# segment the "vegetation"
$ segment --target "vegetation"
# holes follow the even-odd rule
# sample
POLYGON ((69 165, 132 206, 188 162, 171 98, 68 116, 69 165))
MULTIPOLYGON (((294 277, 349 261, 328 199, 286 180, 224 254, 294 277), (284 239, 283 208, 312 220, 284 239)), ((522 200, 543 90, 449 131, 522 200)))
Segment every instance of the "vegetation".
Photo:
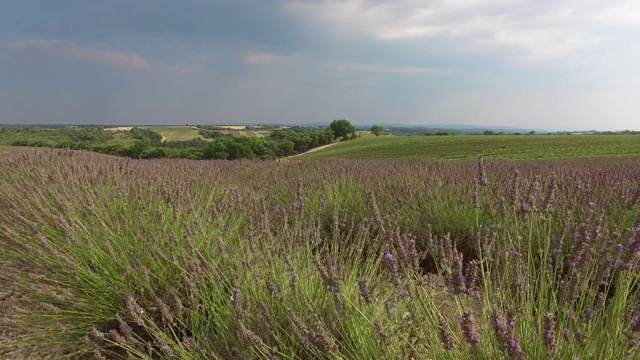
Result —
POLYGON ((309 160, 297 163, 156 160, 144 161, 97 156, 89 153, 51 150, 4 158, 0 163, 0 290, 0 357, 72 358, 211 359, 630 359, 639 358, 640 308, 638 253, 640 246, 640 164, 639 160, 528 162, 485 161, 469 162, 309 160))
POLYGON ((640 143, 637 136, 630 132, 602 135, 490 135, 441 136, 454 134, 443 132, 431 134, 436 136, 389 137, 379 138, 368 131, 355 131, 353 126, 346 120, 335 120, 330 127, 312 127, 266 128, 260 136, 239 136, 228 133, 241 131, 258 133, 256 129, 231 130, 218 126, 180 127, 199 132, 196 137, 181 141, 171 140, 150 128, 129 128, 125 131, 106 131, 101 128, 81 127, 65 127, 53 129, 37 127, 0 127, 0 145, 65 148, 79 150, 88 150, 118 156, 147 159, 157 158, 214 159, 272 159, 300 154, 321 146, 332 143, 336 138, 347 139, 362 138, 305 155, 314 158, 339 157, 365 159, 398 159, 411 158, 434 159, 472 159, 482 156, 488 159, 557 159, 603 157, 635 157, 640 155, 640 143), (340 135, 336 135, 334 128, 339 130, 340 135))
POLYGON ((383 127, 379 125, 374 125, 370 128, 370 132, 376 136, 380 136, 384 131, 384 127, 383 127))
POLYGON ((248 137, 262 137, 269 136, 273 130, 279 130, 284 128, 280 126, 238 126, 202 125, 196 126, 200 129, 200 133, 203 137, 208 138, 205 134, 209 133, 216 137, 220 137, 221 135, 235 137, 239 137, 243 136, 248 137))
MULTIPOLYGON (((198 125, 176 125, 172 126, 144 126, 143 128, 156 132, 163 137, 165 141, 189 141, 195 139, 203 139, 208 137, 202 134, 207 131, 215 131, 225 135, 226 136, 238 137, 242 136, 253 137, 259 137, 268 136, 272 130, 281 127, 247 127, 242 130, 231 130, 225 127, 218 126, 198 125)), ((115 130, 119 128, 111 128, 115 130)))
POLYGON ((613 158, 640 157, 640 138, 636 135, 599 136, 593 135, 460 135, 458 136, 418 136, 371 138, 359 139, 345 143, 340 143, 325 149, 304 155, 309 158, 389 159, 474 159, 480 156, 490 159, 544 159, 613 158))
POLYGON ((146 141, 153 145, 158 146, 164 141, 164 137, 158 133, 149 129, 135 127, 129 130, 129 137, 137 140, 146 141))
POLYGON ((155 132, 159 134, 167 141, 188 141, 192 140, 196 138, 201 138, 198 127, 193 126, 151 126, 146 128, 155 132))
POLYGON ((209 139, 224 138, 224 137, 228 138, 232 138, 233 136, 229 134, 226 134, 216 129, 202 128, 200 128, 199 133, 199 134, 202 138, 209 139))
POLYGON ((0 126, 0 144, 9 145, 13 143, 26 142, 37 142, 42 145, 35 146, 51 146, 62 143, 107 143, 115 141, 118 137, 117 134, 112 133, 99 128, 69 127, 53 129, 36 127, 4 127, 0 126))
POLYGON ((353 139, 357 137, 355 128, 348 120, 343 119, 339 120, 335 120, 331 122, 330 128, 333 132, 336 139, 341 138, 343 141, 353 139))
POLYGON ((200 138, 178 141, 169 141, 163 136, 148 128, 139 128, 135 127, 125 130, 113 130, 107 131, 97 128, 51 129, 31 128, 0 128, 0 145, 4 139, 6 144, 21 146, 65 148, 77 150, 88 150, 112 155, 144 159, 169 158, 179 158, 207 160, 218 159, 232 160, 237 159, 272 159, 300 154, 313 148, 332 143, 335 137, 331 128, 294 127, 283 129, 270 130, 267 137, 232 136, 210 127, 201 127, 199 131, 200 138))

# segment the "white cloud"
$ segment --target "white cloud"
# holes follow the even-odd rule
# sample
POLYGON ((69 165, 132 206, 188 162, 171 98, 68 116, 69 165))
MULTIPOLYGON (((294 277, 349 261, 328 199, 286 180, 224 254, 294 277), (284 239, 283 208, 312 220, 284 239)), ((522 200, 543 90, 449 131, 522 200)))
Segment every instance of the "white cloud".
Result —
MULTIPOLYGON (((382 1, 358 0, 324 0, 320 1, 292 1, 289 5, 290 10, 307 14, 339 26, 365 32, 382 41, 416 41, 437 39, 454 42, 466 52, 491 51, 505 51, 512 58, 528 62, 554 60, 576 52, 600 41, 600 37, 592 32, 589 26, 603 6, 571 0, 549 2, 518 0, 408 0, 382 1)), ((604 16, 609 17, 629 9, 617 10, 611 8, 614 13, 604 16)), ((636 5, 636 15, 626 17, 633 19, 639 16, 636 5)))
POLYGON ((636 1, 627 1, 606 9, 598 13, 594 17, 594 19, 599 22, 625 26, 629 25, 636 26, 640 23, 640 7, 636 1))
POLYGON ((0 45, 0 50, 21 51, 32 50, 49 51, 61 55, 89 62, 150 72, 172 73, 193 75, 198 74, 201 70, 199 67, 190 65, 178 65, 162 63, 152 63, 141 55, 134 53, 127 53, 111 50, 103 50, 81 47, 72 42, 57 40, 26 40, 11 42, 4 45, 0 45))

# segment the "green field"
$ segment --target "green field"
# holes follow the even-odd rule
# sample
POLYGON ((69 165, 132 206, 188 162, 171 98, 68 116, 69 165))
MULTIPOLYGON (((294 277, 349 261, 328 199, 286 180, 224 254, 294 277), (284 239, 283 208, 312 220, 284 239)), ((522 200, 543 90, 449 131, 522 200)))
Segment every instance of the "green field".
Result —
POLYGON ((229 134, 235 137, 243 136, 250 137, 263 137, 267 136, 272 133, 271 132, 270 130, 259 131, 241 130, 217 130, 220 132, 224 134, 229 134))
POLYGON ((199 133, 199 129, 195 127, 189 126, 150 126, 145 128, 152 130, 163 136, 165 139, 165 141, 180 141, 191 140, 195 138, 202 138, 199 133))
POLYGON ((304 155, 305 158, 339 158, 362 159, 473 159, 482 156, 488 159, 508 159, 512 160, 551 159, 606 158, 623 158, 640 157, 640 136, 632 135, 498 135, 494 136, 478 135, 467 135, 465 136, 422 136, 363 138, 336 144, 324 149, 304 155))
MULTIPOLYGON (((164 137, 166 141, 180 141, 191 140, 195 138, 203 138, 199 133, 199 129, 194 126, 147 126, 146 128, 155 131, 164 137)), ((267 136, 272 132, 267 130, 263 131, 237 130, 221 129, 220 132, 225 134, 229 134, 235 137, 243 136, 252 137, 262 137, 267 136)))
MULTIPOLYGON (((165 141, 185 141, 195 139, 193 138, 204 139, 199 133, 199 129, 195 126, 175 125, 170 126, 144 126, 143 128, 152 130, 164 137, 165 141)), ((220 129, 219 131, 225 134, 229 134, 235 137, 245 136, 248 137, 262 137, 267 136, 272 132, 269 130, 260 131, 242 130, 220 129)), ((113 131, 120 128, 108 128, 107 130, 113 131)))

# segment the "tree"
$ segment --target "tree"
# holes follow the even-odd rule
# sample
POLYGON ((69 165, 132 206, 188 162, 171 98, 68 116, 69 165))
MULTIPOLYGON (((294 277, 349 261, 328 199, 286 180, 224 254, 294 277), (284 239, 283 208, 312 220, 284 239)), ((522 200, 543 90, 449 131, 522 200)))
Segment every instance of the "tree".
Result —
POLYGON ((330 127, 333 131, 334 135, 334 139, 337 138, 342 137, 343 140, 348 140, 351 136, 355 135, 356 128, 347 120, 345 119, 341 119, 339 120, 335 120, 331 123, 330 127))
POLYGON ((384 132, 384 128, 382 126, 378 125, 373 125, 370 129, 371 133, 375 135, 375 136, 379 136, 384 132))
POLYGON ((162 143, 163 137, 158 133, 152 130, 144 128, 135 127, 129 130, 129 136, 134 139, 145 141, 148 140, 151 145, 157 145, 162 143))
POLYGON ((128 152, 128 156, 135 159, 140 158, 143 153, 148 149, 151 147, 151 143, 148 139, 146 140, 135 140, 135 143, 129 147, 128 152))

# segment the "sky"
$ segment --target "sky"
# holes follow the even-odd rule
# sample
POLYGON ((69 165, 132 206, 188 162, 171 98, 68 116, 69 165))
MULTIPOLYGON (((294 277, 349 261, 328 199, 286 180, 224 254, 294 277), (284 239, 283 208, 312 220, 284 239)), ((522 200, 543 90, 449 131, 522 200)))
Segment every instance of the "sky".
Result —
POLYGON ((640 2, 617 0, 291 0, 9 0, 0 2, 0 124, 248 124, 281 123, 292 124, 329 123, 334 119, 347 119, 356 124, 402 124, 411 125, 460 124, 556 130, 640 130, 640 2))

